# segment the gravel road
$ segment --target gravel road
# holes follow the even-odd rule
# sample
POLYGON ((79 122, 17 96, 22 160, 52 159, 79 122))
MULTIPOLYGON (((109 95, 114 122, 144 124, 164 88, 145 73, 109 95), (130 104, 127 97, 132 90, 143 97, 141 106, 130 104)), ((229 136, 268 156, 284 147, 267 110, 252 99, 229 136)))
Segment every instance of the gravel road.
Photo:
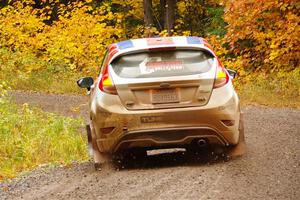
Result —
MULTIPOLYGON (((149 156, 144 160, 137 163, 133 166, 118 170, 108 166, 101 171, 94 171, 91 163, 74 164, 68 167, 46 168, 39 169, 24 176, 0 184, 0 199, 120 199, 124 200, 129 199, 200 199, 204 200, 209 199, 263 199, 296 200, 300 199, 300 113, 300 109, 284 109, 257 107, 243 107, 245 122, 245 134, 247 146, 247 153, 242 157, 225 162, 221 159, 216 160, 207 156, 195 158, 181 151, 165 152, 149 156)), ((71 116, 87 116, 86 104, 86 97, 32 93, 16 92, 10 94, 17 103, 27 103, 41 107, 45 110, 71 116)))

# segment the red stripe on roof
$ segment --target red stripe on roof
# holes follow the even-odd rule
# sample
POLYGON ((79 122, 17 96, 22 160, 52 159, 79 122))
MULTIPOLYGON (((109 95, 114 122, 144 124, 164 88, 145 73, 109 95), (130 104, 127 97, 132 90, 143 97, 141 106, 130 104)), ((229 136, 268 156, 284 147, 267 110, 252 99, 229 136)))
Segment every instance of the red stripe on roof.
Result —
POLYGON ((118 49, 117 45, 115 43, 110 45, 109 45, 108 49, 109 53, 116 49, 118 49))
POLYGON ((174 44, 173 39, 171 38, 167 38, 168 37, 164 38, 147 38, 146 41, 147 39, 147 43, 149 46, 158 45, 165 45, 174 44))
POLYGON ((108 62, 109 63, 110 63, 112 58, 115 54, 119 52, 119 50, 118 49, 114 49, 110 51, 108 55, 108 60, 107 58, 108 62))
POLYGON ((205 42, 204 45, 205 46, 211 50, 212 52, 213 50, 213 49, 211 45, 209 43, 205 42))

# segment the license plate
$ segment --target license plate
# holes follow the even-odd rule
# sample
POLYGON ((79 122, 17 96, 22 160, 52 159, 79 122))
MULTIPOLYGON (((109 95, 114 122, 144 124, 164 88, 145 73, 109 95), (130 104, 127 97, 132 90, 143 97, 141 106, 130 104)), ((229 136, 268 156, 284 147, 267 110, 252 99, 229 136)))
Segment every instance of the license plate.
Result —
POLYGON ((162 90, 153 90, 152 93, 152 102, 153 104, 170 103, 175 103, 179 102, 179 95, 177 90, 175 89, 164 89, 162 90))

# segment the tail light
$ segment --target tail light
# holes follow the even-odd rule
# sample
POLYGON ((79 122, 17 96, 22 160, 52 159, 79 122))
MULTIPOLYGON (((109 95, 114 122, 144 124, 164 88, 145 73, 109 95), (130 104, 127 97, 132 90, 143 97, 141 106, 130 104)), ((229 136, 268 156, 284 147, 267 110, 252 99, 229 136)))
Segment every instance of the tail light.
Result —
POLYGON ((214 84, 214 87, 212 88, 218 88, 223 86, 228 83, 229 79, 229 77, 224 67, 220 65, 218 65, 217 70, 216 76, 214 84))
POLYGON ((152 52, 161 51, 169 51, 176 50, 176 47, 160 47, 158 48, 149 48, 149 51, 154 51, 152 52))
POLYGON ((117 91, 112 79, 111 78, 108 72, 107 66, 106 66, 102 73, 102 76, 100 81, 99 82, 99 89, 103 92, 110 94, 116 95, 117 93, 117 91))

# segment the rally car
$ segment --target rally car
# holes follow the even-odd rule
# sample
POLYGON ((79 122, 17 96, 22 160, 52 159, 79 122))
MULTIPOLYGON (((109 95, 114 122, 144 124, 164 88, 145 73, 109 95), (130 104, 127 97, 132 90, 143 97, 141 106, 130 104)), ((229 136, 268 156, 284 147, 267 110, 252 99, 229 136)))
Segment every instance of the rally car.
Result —
POLYGON ((183 147, 190 151, 196 151, 204 146, 221 147, 226 150, 234 151, 244 149, 244 137, 243 120, 238 96, 233 87, 232 80, 237 72, 225 68, 220 61, 206 40, 199 37, 178 37, 168 37, 146 38, 128 40, 112 44, 108 47, 98 76, 95 81, 90 77, 83 77, 76 82, 80 87, 89 89, 90 100, 89 104, 90 112, 90 123, 87 129, 89 141, 92 150, 95 166, 100 166, 110 160, 112 156, 126 152, 131 152, 137 155, 146 155, 148 150, 154 149, 183 147))

